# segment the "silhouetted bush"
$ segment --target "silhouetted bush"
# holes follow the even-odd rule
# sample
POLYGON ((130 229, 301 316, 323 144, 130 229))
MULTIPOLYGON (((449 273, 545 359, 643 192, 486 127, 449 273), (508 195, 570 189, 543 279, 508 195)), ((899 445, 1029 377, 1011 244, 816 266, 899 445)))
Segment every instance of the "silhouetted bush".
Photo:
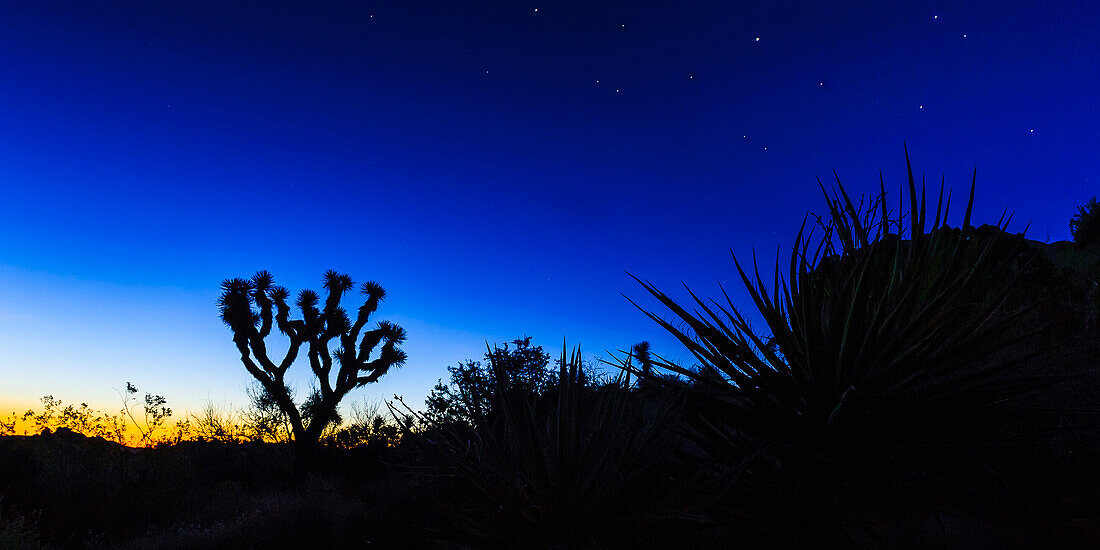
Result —
POLYGON ((1078 212, 1070 221, 1070 227, 1071 233, 1076 243, 1081 246, 1085 246, 1100 239, 1100 208, 1094 196, 1087 204, 1078 208, 1078 212))
POLYGON ((468 360, 448 368, 450 375, 450 384, 445 384, 440 380, 425 401, 424 418, 434 425, 439 425, 460 423, 473 428, 491 415, 495 404, 494 396, 500 386, 507 392, 530 396, 540 395, 553 378, 548 369, 550 357, 541 346, 531 346, 531 336, 513 340, 514 348, 509 348, 508 344, 487 351, 484 364, 479 361, 468 360), (493 369, 488 365, 498 364, 500 369, 493 369))
MULTIPOLYGON (((425 428, 416 440, 419 448, 435 459, 413 473, 429 481, 450 480, 434 485, 440 496, 432 500, 442 508, 445 527, 439 529, 438 537, 473 548, 603 548, 654 545, 660 547, 683 543, 693 521, 679 492, 688 490, 671 467, 676 437, 671 428, 675 418, 673 398, 640 399, 620 378, 596 385, 590 382, 579 352, 559 358, 557 373, 533 374, 533 365, 545 362, 544 355, 525 338, 512 351, 502 347, 488 352, 487 380, 493 381, 480 407, 468 407, 469 423, 445 416, 419 417, 425 428), (517 371, 533 375, 515 384, 517 371)), ((468 369, 453 371, 461 384, 468 369)))
POLYGON ((323 436, 320 442, 325 446, 343 449, 372 448, 376 449, 389 447, 399 443, 401 430, 399 425, 391 421, 387 415, 383 415, 378 404, 367 406, 352 406, 350 418, 340 427, 323 436))

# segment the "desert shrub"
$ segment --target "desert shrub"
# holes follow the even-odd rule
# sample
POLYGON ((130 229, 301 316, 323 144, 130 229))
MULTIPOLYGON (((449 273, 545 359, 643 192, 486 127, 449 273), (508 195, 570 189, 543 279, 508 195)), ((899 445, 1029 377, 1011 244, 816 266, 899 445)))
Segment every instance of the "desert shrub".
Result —
POLYGON ((1078 211, 1071 220, 1069 225, 1071 233, 1076 243, 1081 246, 1085 246, 1095 241, 1100 238, 1100 208, 1095 197, 1092 197, 1089 202, 1082 206, 1078 207, 1078 211))
POLYGON ((180 434, 180 440, 194 440, 227 443, 236 443, 249 440, 248 432, 238 413, 217 408, 213 403, 208 401, 200 412, 189 415, 186 433, 180 434))
POLYGON ((120 392, 122 407, 117 414, 106 413, 93 409, 86 402, 78 405, 67 404, 51 395, 41 397, 42 408, 37 412, 32 409, 20 414, 12 414, 5 420, 0 420, 0 435, 15 435, 21 424, 23 434, 57 430, 62 429, 90 437, 97 437, 120 444, 128 445, 137 444, 146 446, 177 441, 185 437, 190 425, 186 422, 171 424, 166 421, 172 414, 164 397, 146 393, 144 399, 142 421, 132 411, 137 405, 137 388, 127 381, 127 389, 125 393, 120 392))
POLYGON ((349 419, 341 426, 335 427, 322 437, 321 443, 326 446, 341 449, 372 448, 383 448, 392 446, 398 443, 401 429, 398 424, 390 420, 389 416, 381 412, 381 405, 375 404, 352 405, 349 419))
POLYGON ((500 349, 489 352, 488 378, 493 381, 481 413, 468 423, 418 417, 427 427, 418 440, 422 450, 436 460, 414 474, 428 480, 451 480, 436 487, 442 492, 436 500, 448 524, 439 537, 475 547, 572 548, 628 547, 638 543, 661 545, 688 523, 679 506, 670 504, 676 483, 668 475, 674 437, 669 427, 674 415, 673 399, 642 400, 620 378, 598 386, 588 382, 580 352, 559 358, 557 373, 542 378, 540 391, 529 385, 510 386, 517 365, 507 365, 508 355, 500 349))
POLYGON ((12 435, 16 435, 17 431, 17 427, 20 423, 21 419, 19 414, 15 413, 11 413, 4 419, 0 419, 0 436, 12 435))
POLYGON ((287 414, 282 411, 271 395, 258 385, 252 385, 245 389, 249 400, 249 405, 240 412, 241 428, 245 437, 252 441, 289 442, 293 437, 292 428, 287 414))
MULTIPOLYGON (((541 393, 554 378, 548 369, 550 357, 541 346, 531 345, 531 337, 526 336, 511 342, 512 348, 508 344, 488 350, 483 361, 468 360, 447 368, 450 374, 450 384, 439 381, 425 401, 425 417, 432 425, 461 423, 467 426, 475 426, 493 413, 494 395, 499 387, 510 393, 532 396, 541 393)), ((580 377, 587 376, 582 369, 580 377)))
POLYGON ((140 436, 139 445, 154 445, 160 443, 168 442, 171 432, 166 423, 173 413, 167 405, 167 400, 163 396, 145 393, 143 401, 139 403, 136 395, 140 390, 131 383, 126 383, 125 393, 120 392, 123 407, 119 414, 129 418, 133 427, 137 430, 140 436), (138 404, 142 404, 142 421, 138 420, 133 411, 138 404))

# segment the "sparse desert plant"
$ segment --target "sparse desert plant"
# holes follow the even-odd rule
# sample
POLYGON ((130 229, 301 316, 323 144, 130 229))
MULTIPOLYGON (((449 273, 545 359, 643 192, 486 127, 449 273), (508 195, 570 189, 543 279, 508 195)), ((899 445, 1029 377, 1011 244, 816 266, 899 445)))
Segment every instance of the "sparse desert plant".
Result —
POLYGON ((51 394, 40 398, 43 407, 41 412, 36 413, 32 410, 28 410, 23 416, 24 421, 32 421, 36 432, 40 432, 46 429, 52 429, 58 425, 58 413, 62 405, 62 401, 53 397, 51 394))
POLYGON ((438 498, 453 529, 452 539, 479 547, 569 548, 629 547, 634 544, 662 544, 655 538, 672 536, 674 525, 683 525, 684 515, 666 499, 674 483, 663 474, 674 447, 668 425, 674 415, 673 399, 657 399, 647 403, 632 393, 622 377, 599 386, 588 384, 579 350, 568 356, 563 348, 557 371, 539 392, 519 391, 508 386, 510 366, 503 362, 510 356, 499 349, 488 352, 492 383, 485 414, 471 423, 432 421, 417 415, 428 428, 418 434, 424 450, 438 459, 438 468, 414 472, 430 479, 452 479, 455 498, 438 498))
POLYGON ((293 440, 293 434, 288 415, 283 412, 262 386, 252 385, 247 388, 246 392, 249 398, 249 405, 241 411, 242 430, 247 438, 254 441, 281 442, 288 442, 293 440))
POLYGON ((311 290, 302 290, 295 301, 302 314, 302 319, 291 319, 287 288, 275 286, 270 272, 260 271, 250 279, 228 279, 223 282, 219 306, 222 319, 231 330, 244 367, 261 384, 266 399, 278 406, 290 425, 294 441, 302 451, 312 451, 329 426, 340 422, 337 408, 341 400, 354 389, 375 382, 390 370, 403 364, 407 356, 398 347, 406 338, 404 329, 386 321, 380 322, 376 328, 362 332, 370 317, 386 293, 377 283, 369 282, 361 285, 361 292, 366 298, 354 322, 340 305, 341 297, 354 286, 349 276, 329 270, 324 276, 324 285, 328 293, 322 306, 318 309, 319 295, 311 290), (296 403, 285 381, 286 372, 295 361, 303 345, 318 386, 301 404, 296 403), (288 353, 277 363, 270 359, 265 341, 274 325, 289 339, 288 353), (375 359, 370 356, 380 343, 382 348, 375 359), (330 342, 335 339, 338 344, 336 350, 330 350, 330 342))
POLYGON ((196 439, 202 441, 211 441, 225 443, 238 443, 249 439, 243 422, 240 421, 238 414, 218 408, 212 402, 208 401, 200 412, 191 414, 187 422, 187 434, 180 439, 196 439))
MULTIPOLYGON (((30 409, 21 414, 12 414, 5 420, 0 422, 0 435, 14 435, 21 424, 24 435, 29 430, 38 433, 48 430, 66 429, 89 437, 99 437, 124 445, 133 443, 134 435, 130 428, 131 424, 141 435, 138 442, 147 445, 165 441, 168 436, 157 431, 167 431, 166 421, 170 412, 163 397, 147 395, 145 425, 139 424, 132 412, 135 399, 131 397, 123 397, 123 408, 116 414, 109 414, 93 409, 86 402, 78 405, 67 404, 51 395, 40 397, 42 407, 40 411, 30 409)), ((133 388, 128 382, 128 387, 133 388)))
POLYGON ((167 405, 167 401, 163 396, 146 393, 144 397, 142 410, 144 419, 140 423, 133 413, 133 409, 137 404, 135 395, 140 391, 131 382, 126 383, 125 393, 119 392, 123 407, 119 413, 129 418, 135 428, 139 431, 141 444, 148 445, 160 442, 158 438, 160 430, 165 427, 166 422, 172 415, 172 411, 167 405))
POLYGON ((15 435, 17 432, 17 427, 20 423, 21 419, 19 413, 11 413, 4 419, 0 420, 0 436, 11 435, 15 435))
POLYGON ((919 197, 909 168, 909 217, 889 215, 884 187, 868 202, 855 207, 839 180, 831 196, 824 190, 830 211, 817 238, 802 223, 784 277, 777 258, 770 291, 755 262, 750 273, 734 258, 739 276, 770 334, 759 334, 724 290, 722 301, 702 299, 690 291, 691 311, 646 281, 636 280, 675 316, 673 322, 643 308, 639 309, 680 340, 699 362, 698 368, 684 368, 662 360, 657 365, 684 377, 653 381, 692 389, 693 436, 726 478, 739 480, 726 498, 761 497, 751 503, 726 501, 728 517, 760 514, 776 532, 803 533, 802 543, 835 544, 848 534, 844 507, 914 465, 957 464, 960 457, 997 437, 981 423, 1008 401, 1051 381, 1007 374, 1030 356, 1013 350, 1013 324, 1019 312, 1004 311, 1002 305, 1012 285, 1010 259, 993 252, 1007 221, 981 240, 974 238, 970 222, 974 192, 973 180, 961 230, 946 226, 951 197, 944 204, 943 187, 930 226, 923 188, 919 197), (794 521, 797 528, 774 528, 794 521))
POLYGON ((377 403, 360 405, 352 404, 348 419, 339 428, 335 427, 323 436, 321 440, 325 445, 343 449, 348 449, 364 447, 389 447, 397 444, 400 439, 401 426, 393 421, 386 415, 381 412, 381 406, 377 403))
POLYGON ((1069 225, 1071 233, 1076 243, 1081 246, 1086 246, 1100 238, 1100 204, 1097 203, 1096 197, 1092 197, 1089 202, 1082 206, 1078 207, 1078 211, 1071 220, 1069 225))

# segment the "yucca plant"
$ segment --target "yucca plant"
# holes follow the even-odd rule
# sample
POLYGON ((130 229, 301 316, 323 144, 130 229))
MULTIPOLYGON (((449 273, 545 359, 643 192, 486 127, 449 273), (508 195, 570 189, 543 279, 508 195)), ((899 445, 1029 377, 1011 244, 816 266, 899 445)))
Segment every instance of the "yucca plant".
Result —
POLYGON ((476 547, 527 548, 592 548, 631 547, 652 537, 671 536, 675 525, 684 525, 685 515, 667 499, 675 486, 665 474, 671 454, 669 423, 675 413, 672 399, 658 399, 647 404, 633 395, 622 377, 597 385, 586 383, 581 354, 576 350, 567 356, 564 348, 556 370, 542 392, 526 392, 507 385, 509 367, 501 363, 502 353, 488 353, 495 384, 487 414, 471 424, 426 422, 429 428, 422 432, 427 450, 438 459, 438 468, 420 475, 443 475, 454 482, 450 489, 461 497, 441 500, 452 531, 440 536, 476 547))
POLYGON ((1013 345, 1027 335, 1013 326, 1020 312, 1002 307, 1013 284, 1012 263, 1020 261, 998 246, 1008 222, 1003 218, 979 239, 971 226, 975 179, 972 183, 961 228, 948 227, 950 193, 945 202, 942 183, 931 225, 922 183, 919 198, 907 152, 909 216, 889 214, 883 181, 878 195, 855 206, 838 178, 832 193, 820 186, 828 204, 828 217, 818 219, 819 235, 802 222, 784 276, 777 258, 769 289, 754 257, 751 273, 734 257, 737 272, 769 334, 755 333, 747 316, 722 289, 723 300, 705 300, 688 290, 693 302, 690 310, 647 282, 634 278, 675 316, 671 321, 641 307, 650 318, 679 339, 698 361, 697 368, 684 368, 663 360, 658 365, 682 377, 663 384, 691 385, 695 418, 691 434, 728 481, 736 478, 741 494, 767 495, 769 502, 728 503, 729 514, 760 512, 800 523, 798 531, 817 540, 844 524, 835 511, 872 493, 907 468, 956 462, 994 435, 981 424, 1002 404, 1050 380, 1024 377, 1011 371, 1031 356, 1013 345))

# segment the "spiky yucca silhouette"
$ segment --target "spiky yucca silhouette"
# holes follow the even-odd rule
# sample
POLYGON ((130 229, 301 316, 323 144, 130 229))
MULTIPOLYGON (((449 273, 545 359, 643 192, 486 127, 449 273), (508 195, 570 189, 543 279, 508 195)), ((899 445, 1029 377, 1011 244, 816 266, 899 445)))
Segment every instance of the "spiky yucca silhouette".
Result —
POLYGON ((271 273, 259 270, 251 279, 234 278, 223 281, 219 306, 222 320, 229 326, 245 367, 260 383, 268 397, 275 402, 286 416, 296 442, 303 448, 315 446, 328 425, 339 422, 338 403, 352 390, 378 380, 392 368, 402 365, 407 356, 398 347, 407 337, 403 328, 386 321, 379 322, 376 328, 362 332, 370 317, 386 294, 376 282, 363 283, 359 289, 366 298, 353 323, 347 313, 339 304, 342 296, 354 286, 351 277, 330 270, 322 277, 328 294, 320 308, 318 292, 303 290, 297 295, 296 304, 302 315, 302 319, 291 319, 291 309, 286 300, 289 294, 285 287, 275 286, 271 273), (318 380, 318 388, 300 405, 295 403, 292 393, 284 381, 286 373, 304 345, 311 369, 318 380), (269 358, 265 338, 270 334, 273 324, 290 340, 286 355, 277 363, 269 358), (382 348, 372 361, 371 355, 380 343, 382 348), (330 352, 330 342, 335 339, 339 346, 330 352), (335 365, 335 382, 332 378, 335 365))
MULTIPOLYGON (((847 537, 843 507, 884 486, 930 464, 951 464, 970 456, 990 456, 1007 445, 1001 433, 987 426, 1005 418, 1012 399, 1054 383, 1054 375, 1024 376, 1012 370, 1039 352, 1015 347, 1031 330, 1018 324, 1024 311, 1005 307, 1016 278, 1004 218, 982 236, 970 223, 976 182, 973 178, 961 228, 947 227, 949 197, 945 205, 942 185, 932 221, 922 185, 919 196, 907 153, 909 216, 888 213, 884 183, 877 197, 856 207, 838 179, 832 195, 822 186, 830 214, 819 222, 824 231, 815 237, 800 227, 785 276, 777 258, 770 289, 754 260, 750 271, 734 258, 738 274, 768 332, 756 333, 747 314, 723 291, 722 300, 704 300, 689 290, 692 302, 685 307, 647 281, 637 281, 673 315, 670 320, 639 306, 643 312, 679 340, 698 361, 698 368, 685 368, 658 358, 654 366, 684 377, 651 380, 676 387, 690 386, 698 420, 692 427, 693 435, 714 465, 729 464, 722 474, 748 490, 730 501, 730 517, 741 517, 738 507, 748 493, 762 499, 750 508, 804 522, 781 533, 798 533, 800 545, 851 546, 843 537, 826 544, 824 536, 847 537)), ((646 373, 625 363, 635 374, 645 377, 646 373)))

